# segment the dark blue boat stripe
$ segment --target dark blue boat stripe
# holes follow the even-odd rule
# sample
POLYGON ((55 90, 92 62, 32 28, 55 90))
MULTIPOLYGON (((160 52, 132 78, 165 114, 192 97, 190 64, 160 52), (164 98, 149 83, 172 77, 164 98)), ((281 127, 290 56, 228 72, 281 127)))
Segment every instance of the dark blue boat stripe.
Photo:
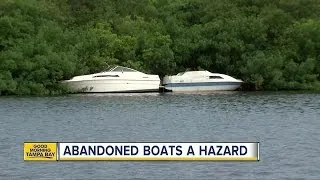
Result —
POLYGON ((239 85, 242 83, 240 82, 196 82, 192 83, 171 83, 165 84, 165 86, 170 87, 182 87, 199 86, 213 86, 230 85, 239 85))

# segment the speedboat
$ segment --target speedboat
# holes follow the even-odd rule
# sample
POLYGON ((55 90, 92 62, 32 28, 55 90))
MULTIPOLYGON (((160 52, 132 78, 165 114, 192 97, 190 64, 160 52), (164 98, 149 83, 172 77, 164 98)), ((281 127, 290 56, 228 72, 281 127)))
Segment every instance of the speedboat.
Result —
POLYGON ((93 93, 104 93, 113 92, 117 93, 122 92, 154 92, 159 91, 160 79, 158 75, 146 74, 130 68, 119 66, 113 66, 103 71, 98 73, 86 75, 76 76, 69 80, 62 82, 65 83, 70 87, 72 91, 78 92, 93 93))
POLYGON ((212 73, 206 70, 202 70, 204 71, 191 71, 181 72, 176 75, 170 76, 165 76, 163 80, 163 85, 166 91, 182 91, 184 92, 187 91, 230 91, 235 90, 241 86, 242 80, 239 80, 227 75, 223 74, 216 73, 212 73))

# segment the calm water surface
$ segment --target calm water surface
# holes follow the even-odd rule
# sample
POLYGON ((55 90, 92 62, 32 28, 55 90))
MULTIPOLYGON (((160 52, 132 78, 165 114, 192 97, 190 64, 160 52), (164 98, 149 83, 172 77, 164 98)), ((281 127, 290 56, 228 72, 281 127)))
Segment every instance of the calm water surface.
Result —
POLYGON ((320 179, 320 94, 311 93, 225 92, 208 94, 176 94, 172 93, 160 94, 107 94, 73 95, 61 97, 0 97, 0 179, 166 179, 320 179), (260 153, 261 161, 257 162, 52 162, 23 162, 23 145, 24 141, 58 141, 121 142, 166 141, 178 142, 185 141, 259 141, 261 145, 260 153))

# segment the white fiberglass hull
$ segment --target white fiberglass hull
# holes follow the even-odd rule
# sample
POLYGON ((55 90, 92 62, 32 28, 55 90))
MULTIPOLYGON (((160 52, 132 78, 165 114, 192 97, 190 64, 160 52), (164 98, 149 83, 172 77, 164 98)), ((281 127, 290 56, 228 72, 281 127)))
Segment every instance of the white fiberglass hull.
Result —
POLYGON ((65 81, 68 85, 73 91, 87 93, 109 93, 130 92, 155 92, 159 91, 159 87, 160 81, 154 81, 132 80, 126 80, 128 81, 122 80, 89 80, 85 81, 65 81))
POLYGON ((165 89, 171 91, 176 92, 180 92, 199 91, 231 91, 235 90, 240 87, 242 82, 192 82, 188 83, 169 83, 164 85, 165 89))

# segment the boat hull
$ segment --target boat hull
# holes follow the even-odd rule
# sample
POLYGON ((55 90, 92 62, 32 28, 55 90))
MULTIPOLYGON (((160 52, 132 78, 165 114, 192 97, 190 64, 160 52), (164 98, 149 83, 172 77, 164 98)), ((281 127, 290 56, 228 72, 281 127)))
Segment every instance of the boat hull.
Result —
POLYGON ((242 82, 191 82, 189 83, 169 83, 164 85, 165 89, 169 91, 178 92, 198 91, 231 91, 235 90, 240 87, 242 82))
POLYGON ((125 93, 130 92, 134 93, 135 91, 136 93, 143 92, 158 92, 159 90, 159 86, 160 82, 158 81, 127 81, 109 80, 104 81, 106 80, 97 81, 91 80, 89 81, 69 81, 65 82, 72 90, 72 91, 80 93, 119 93, 123 92, 125 93))

